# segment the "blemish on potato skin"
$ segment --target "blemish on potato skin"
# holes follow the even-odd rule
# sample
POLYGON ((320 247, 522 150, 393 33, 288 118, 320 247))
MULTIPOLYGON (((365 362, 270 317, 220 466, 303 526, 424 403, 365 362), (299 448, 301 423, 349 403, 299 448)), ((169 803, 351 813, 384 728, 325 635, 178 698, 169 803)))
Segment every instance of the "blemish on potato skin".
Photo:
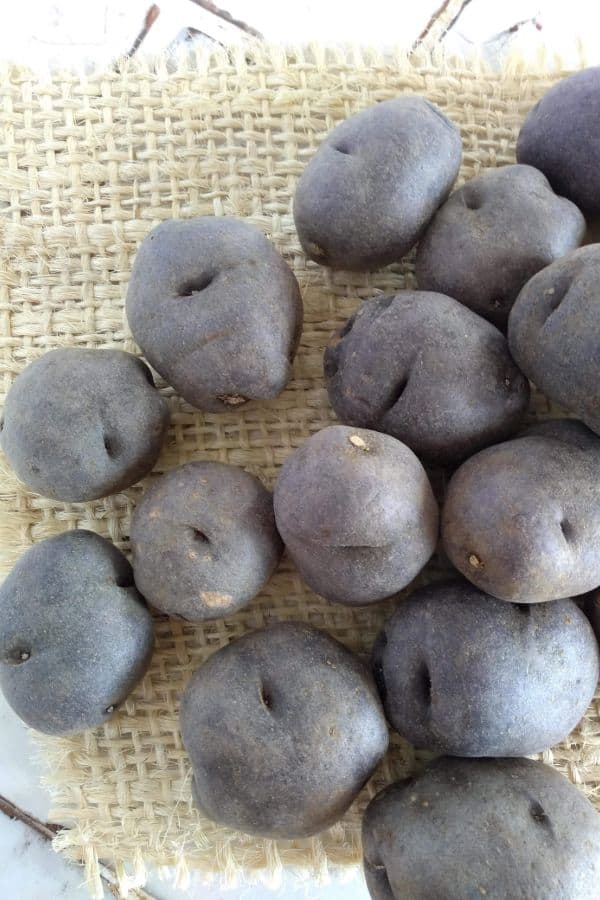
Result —
POLYGON ((222 395, 217 397, 217 401, 218 400, 227 406, 234 407, 234 408, 242 405, 248 402, 248 399, 239 395, 222 395))
POLYGON ((202 604, 212 609, 215 608, 226 607, 230 605, 233 600, 232 595, 224 593, 210 591, 200 592, 200 599, 202 604))
POLYGON ((355 447, 362 450, 366 452, 370 449, 365 440, 358 435, 351 435, 349 438, 350 443, 355 447))
POLYGON ((468 557, 469 564, 472 568, 479 569, 483 569, 484 565, 481 559, 475 554, 471 553, 468 557))

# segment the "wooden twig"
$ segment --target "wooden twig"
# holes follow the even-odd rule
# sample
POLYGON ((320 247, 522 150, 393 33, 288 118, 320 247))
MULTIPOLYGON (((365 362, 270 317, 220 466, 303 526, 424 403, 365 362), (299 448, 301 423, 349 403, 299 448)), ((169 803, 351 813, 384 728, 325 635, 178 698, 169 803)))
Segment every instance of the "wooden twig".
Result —
POLYGON ((147 11, 142 28, 136 37, 130 49, 125 54, 125 58, 130 58, 135 55, 135 54, 146 37, 151 28, 156 21, 160 13, 160 9, 158 5, 154 4, 147 11))
POLYGON ((5 797, 0 794, 0 812, 12 819, 18 820, 31 828, 47 840, 53 840, 60 828, 57 826, 45 823, 21 809, 5 797))
POLYGON ((412 47, 413 51, 422 43, 429 34, 436 23, 444 13, 452 0, 444 0, 440 6, 432 15, 424 28, 417 38, 412 47))
MULTIPOLYGON (((44 822, 26 812, 4 796, 0 795, 0 814, 4 814, 11 819, 19 821, 34 831, 46 840, 51 842, 60 830, 60 826, 44 822)), ((108 889, 115 897, 119 897, 118 883, 115 873, 105 865, 100 864, 100 874, 108 889)), ((140 900, 155 900, 152 895, 139 888, 132 891, 131 896, 140 900)))
POLYGON ((220 46, 224 49, 226 49, 226 45, 209 34, 194 27, 188 26, 183 33, 184 34, 183 41, 191 41, 201 37, 205 38, 212 43, 220 46))
POLYGON ((464 10, 471 2, 471 0, 464 0, 456 14, 444 30, 440 36, 440 42, 444 39, 449 32, 454 26, 461 16, 464 10))
POLYGON ((533 24, 537 31, 542 31, 542 25, 536 16, 519 21, 506 30, 506 34, 513 34, 519 31, 524 25, 533 24))
POLYGON ((258 31, 243 21, 235 18, 227 11, 219 8, 210 0, 191 0, 195 5, 199 6, 208 12, 220 18, 248 34, 261 40, 264 36, 258 31))
POLYGON ((520 31, 524 26, 533 25, 537 31, 542 31, 542 25, 537 17, 530 18, 518 21, 508 28, 492 36, 492 37, 485 41, 485 46, 493 46, 494 44, 503 45, 509 42, 512 36, 520 31))

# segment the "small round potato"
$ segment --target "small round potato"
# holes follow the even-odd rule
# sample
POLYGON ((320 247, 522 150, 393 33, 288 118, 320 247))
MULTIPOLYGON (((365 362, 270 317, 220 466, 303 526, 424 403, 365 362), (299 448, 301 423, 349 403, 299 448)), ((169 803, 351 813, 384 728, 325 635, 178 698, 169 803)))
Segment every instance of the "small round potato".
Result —
POLYGON ((316 433, 288 458, 282 468, 275 488, 274 501, 277 526, 289 552, 303 578, 314 591, 330 600, 348 605, 367 604, 395 594, 415 577, 433 554, 438 537, 438 508, 426 473, 418 459, 410 449, 392 437, 372 431, 332 425, 316 433))
POLYGON ((511 312, 508 331, 509 345, 517 363, 525 374, 550 398, 575 414, 593 431, 600 434, 600 403, 598 397, 598 385, 600 377, 600 244, 592 244, 581 248, 538 273, 522 289, 511 312))
POLYGON ((519 134, 516 151, 518 162, 533 165, 544 173, 557 193, 569 198, 581 208, 590 212, 600 212, 600 66, 577 72, 553 85, 529 112, 519 134))
POLYGON ((457 756, 520 756, 540 752, 565 738, 581 719, 593 697, 599 677, 598 645, 585 615, 571 599, 533 605, 507 603, 482 592, 463 580, 429 585, 403 600, 376 640, 371 663, 387 718, 394 728, 414 746, 457 756))
POLYGON ((342 122, 325 139, 299 179, 294 201, 294 218, 299 238, 306 255, 323 265, 354 270, 371 270, 399 260, 414 244, 438 207, 448 195, 460 167, 462 147, 458 129, 437 107, 417 95, 394 98, 370 107, 342 122))
POLYGON ((125 489, 149 473, 158 458, 169 422, 168 405, 155 388, 151 372, 141 359, 120 350, 64 348, 49 352, 26 367, 9 389, 3 412, 1 445, 18 477, 30 489, 50 498, 71 502, 93 500, 125 489))
POLYGON ((181 726, 184 743, 193 764, 193 795, 200 810, 212 820, 247 833, 279 838, 309 836, 334 824, 348 808, 388 748, 388 732, 376 689, 369 673, 357 657, 325 633, 300 622, 286 622, 251 632, 223 647, 195 672, 184 694, 181 711, 181 726))
POLYGON ((485 171, 454 192, 433 218, 419 245, 416 260, 416 274, 420 289, 448 294, 502 329, 506 327, 509 311, 523 285, 538 271, 579 246, 585 234, 586 222, 580 210, 568 200, 554 194, 545 176, 534 167, 523 165, 510 165, 485 171))
POLYGON ((273 399, 283 390, 292 375, 292 364, 301 336, 303 312, 299 286, 290 268, 262 232, 243 221, 226 217, 203 217, 187 220, 168 220, 155 227, 143 241, 136 255, 127 295, 127 315, 132 334, 153 366, 190 405, 216 413, 240 406, 247 401, 273 399))
POLYGON ((517 900, 597 900, 600 881, 600 817, 581 791, 552 767, 526 759, 457 759, 442 757, 433 762, 421 777, 402 780, 380 792, 368 806, 363 821, 363 846, 365 878, 373 900, 517 900))
POLYGON ((600 584, 600 439, 580 422, 573 420, 560 420, 535 426, 522 437, 485 449, 462 464, 450 480, 442 516, 442 533, 445 550, 454 566, 479 588, 504 600, 529 603, 573 597, 591 590, 600 584))
POLYGON ((429 292, 402 291, 393 296, 381 297, 365 302, 355 315, 333 336, 325 353, 324 368, 331 405, 343 422, 388 433, 407 444, 420 458, 442 465, 456 463, 486 446, 509 437, 521 424, 529 402, 529 385, 510 357, 506 340, 495 327, 450 297, 429 292))
POLYGON ((132 561, 137 587, 152 605, 165 613, 192 621, 219 618, 229 615, 246 605, 257 595, 276 567, 283 550, 283 544, 275 526, 272 495, 258 479, 238 467, 215 462, 192 462, 169 471, 152 485, 135 511, 131 526, 132 561))
POLYGON ((35 544, 18 561, 0 589, 0 686, 8 703, 27 724, 39 731, 54 735, 60 735, 96 727, 109 719, 117 707, 124 702, 148 667, 154 643, 152 618, 134 585, 131 567, 122 553, 108 541, 96 534, 85 530, 72 530, 35 544))

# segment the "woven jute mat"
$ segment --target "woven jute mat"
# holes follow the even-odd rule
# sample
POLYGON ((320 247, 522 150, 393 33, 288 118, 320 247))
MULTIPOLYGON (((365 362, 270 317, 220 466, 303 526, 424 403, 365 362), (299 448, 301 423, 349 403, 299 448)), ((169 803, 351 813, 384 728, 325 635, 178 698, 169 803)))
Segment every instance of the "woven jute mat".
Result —
MULTIPOLYGON (((174 71, 164 63, 144 63, 92 75, 58 74, 43 82, 19 68, 7 68, 0 76, 0 347, 2 400, 16 374, 50 348, 68 345, 136 350, 124 316, 124 299, 136 247, 154 223, 173 217, 239 215, 261 229, 294 268, 303 292, 306 320, 293 381, 277 400, 218 415, 195 412, 159 381, 174 413, 169 437, 153 476, 194 459, 217 460, 245 467, 272 486, 279 466, 309 435, 334 422, 322 378, 322 353, 331 331, 375 292, 414 286, 411 259, 372 275, 330 271, 305 262, 291 218, 295 182, 324 135, 341 119, 373 103, 410 91, 426 95, 461 127, 464 149, 462 180, 485 168, 514 162, 515 139, 524 114, 561 73, 515 64, 498 73, 478 64, 452 63, 421 52, 414 56, 316 48, 304 50, 246 49, 189 58, 174 71)), ((192 671, 218 648, 252 628, 281 619, 302 619, 324 629, 358 652, 368 654, 376 632, 392 609, 390 601, 355 610, 323 601, 308 590, 286 558, 260 597, 237 616, 199 626, 156 617, 157 646, 150 672, 112 721, 102 728, 67 739, 38 738, 53 802, 52 820, 66 826, 56 839, 56 847, 85 866, 91 891, 100 896, 99 859, 115 867, 123 889, 143 882, 147 866, 174 866, 181 885, 192 867, 240 878, 276 879, 283 866, 297 867, 313 878, 325 878, 334 867, 354 868, 360 859, 359 825, 362 809, 378 789, 422 763, 408 745, 395 736, 388 756, 343 821, 315 839, 278 842, 241 835, 201 819, 191 804, 189 763, 178 730, 179 699, 192 671)), ((144 486, 88 504, 58 503, 25 491, 1 458, 0 505, 0 563, 4 572, 34 542, 74 527, 94 529, 127 553, 130 516, 144 486)), ((600 805, 600 702, 597 698, 578 730, 565 742, 542 755, 600 805)), ((551 409, 539 394, 531 407, 544 417, 551 409)), ((439 574, 443 562, 432 562, 423 579, 439 574)))

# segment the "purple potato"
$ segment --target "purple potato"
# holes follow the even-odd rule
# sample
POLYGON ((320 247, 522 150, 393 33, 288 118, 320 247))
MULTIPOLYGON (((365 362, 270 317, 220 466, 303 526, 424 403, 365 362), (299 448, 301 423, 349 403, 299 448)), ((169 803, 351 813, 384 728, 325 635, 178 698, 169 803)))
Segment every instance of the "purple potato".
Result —
POLYGON ((332 826, 346 811, 387 750, 389 734, 371 674, 356 656, 324 632, 299 622, 285 622, 251 632, 221 648, 195 672, 184 693, 181 710, 181 731, 193 768, 193 794, 200 811, 214 821, 250 834, 279 838, 292 838, 310 835, 332 826))
POLYGON ((572 74, 551 87, 529 112, 519 133, 516 151, 518 162, 533 165, 544 173, 557 193, 568 198, 588 212, 600 212, 600 67, 592 67, 572 74))
POLYGON ((449 483, 442 515, 442 535, 445 550, 454 566, 480 589, 504 600, 525 603, 533 603, 577 596, 600 585, 600 439, 575 419, 538 424, 522 436, 486 449, 467 460, 454 474, 449 483))
POLYGON ((404 442, 421 458, 437 464, 452 465, 488 445, 509 437, 520 426, 528 406, 530 386, 511 358, 505 337, 491 324, 449 297, 429 292, 402 291, 394 296, 380 297, 367 301, 331 340, 324 356, 324 368, 330 401, 340 419, 345 423, 385 432, 404 442))
POLYGON ((525 374, 551 399, 576 415, 593 431, 600 434, 600 403, 598 391, 600 376, 600 244, 593 244, 581 248, 538 273, 522 289, 510 314, 508 332, 509 345, 515 360, 525 374))
POLYGON ((155 388, 151 372, 141 359, 120 350, 85 349, 68 347, 51 351, 27 366, 10 387, 3 411, 1 445, 19 479, 30 489, 44 496, 65 501, 88 501, 116 493, 130 486, 148 474, 156 462, 166 435, 169 419, 168 405, 155 388))
POLYGON ((143 241, 136 255, 127 295, 127 315, 132 334, 153 366, 190 405, 216 413, 233 409, 251 400, 274 399, 289 382, 302 328, 303 308, 298 284, 289 266, 262 232, 244 221, 226 217, 202 217, 188 220, 168 220, 155 227, 143 241))
POLYGON ((349 605, 367 604, 395 594, 409 583, 421 570, 434 552, 438 534, 438 508, 426 473, 418 459, 410 449, 392 437, 372 431, 333 425, 314 434, 285 461, 274 491, 275 516, 278 528, 290 555, 303 578, 314 591, 330 600, 349 605))
POLYGON ((11 707, 31 728, 53 735, 61 735, 96 727, 106 722, 129 695, 149 665, 154 643, 152 618, 142 597, 135 588, 131 567, 122 553, 107 540, 87 530, 72 530, 34 544, 19 560, 0 588, 0 688, 11 707))
POLYGON ((599 672, 598 646, 585 615, 571 599, 532 605, 507 603, 482 592, 463 580, 433 584, 416 591, 399 605, 378 636, 373 650, 372 665, 388 721, 403 737, 416 746, 459 757, 520 756, 539 752, 564 739, 582 718, 595 693, 599 672))
POLYGON ((364 872, 372 900, 519 900, 597 900, 600 881, 600 817, 585 796, 559 772, 540 762, 523 759, 457 759, 442 757, 433 762, 420 777, 401 780, 380 792, 368 806, 363 821, 364 872))
POLYGON ((510 165, 486 170, 454 192, 436 214, 419 244, 416 260, 417 281, 421 289, 449 295, 505 330, 510 310, 521 288, 538 271, 579 246, 585 234, 586 224, 583 214, 572 202, 555 194, 545 176, 537 169, 524 165, 510 165))
POLYGON ((325 139, 305 169, 298 183, 294 200, 294 221, 305 254, 322 265, 355 270, 371 270, 400 259, 415 243, 436 210, 448 195, 460 167, 462 148, 459 130, 438 108, 421 97, 415 95, 400 97, 371 106, 340 123, 325 139))
POLYGON ((174 469, 164 475, 152 485, 135 511, 131 526, 132 554, 136 585, 153 606, 165 613, 192 621, 220 618, 232 614, 248 604, 260 591, 275 569, 284 548, 275 525, 272 495, 258 479, 238 467, 215 462, 193 462, 174 469))
POLYGON ((600 592, 595 591, 585 598, 583 609, 589 620, 599 643, 600 643, 600 592))

